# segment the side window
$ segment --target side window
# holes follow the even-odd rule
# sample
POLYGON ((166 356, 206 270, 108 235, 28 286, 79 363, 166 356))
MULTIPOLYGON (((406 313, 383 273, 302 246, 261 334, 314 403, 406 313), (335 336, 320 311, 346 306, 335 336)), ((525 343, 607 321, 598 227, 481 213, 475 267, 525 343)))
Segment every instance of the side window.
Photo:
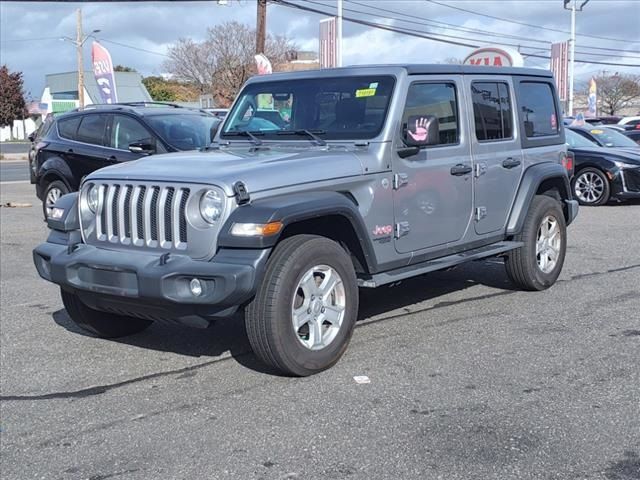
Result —
POLYGON ((492 141, 512 138, 513 134, 513 117, 508 85, 502 82, 474 82, 471 87, 472 91, 476 137, 478 141, 492 141))
POLYGON ((74 117, 61 119, 57 122, 58 126, 58 132, 61 137, 72 140, 76 140, 76 135, 82 116, 76 116, 74 117))
POLYGON ((143 140, 151 139, 151 136, 141 123, 135 119, 125 115, 114 115, 108 145, 109 147, 122 150, 128 150, 129 144, 143 140))
POLYGON ((76 140, 80 142, 103 146, 105 144, 104 140, 106 123, 107 118, 106 115, 94 114, 90 114, 83 117, 77 132, 76 140))
POLYGON ((550 83, 536 82, 521 82, 519 96, 521 112, 524 122, 525 137, 530 138, 553 135, 557 135, 559 131, 558 119, 552 90, 550 83))
POLYGON ((440 133, 439 145, 455 144, 459 143, 459 132, 458 107, 456 93, 456 88, 454 83, 414 83, 409 87, 405 109, 403 115, 403 125, 406 125, 409 117, 417 115, 432 115, 438 118, 439 124, 439 135, 440 133))

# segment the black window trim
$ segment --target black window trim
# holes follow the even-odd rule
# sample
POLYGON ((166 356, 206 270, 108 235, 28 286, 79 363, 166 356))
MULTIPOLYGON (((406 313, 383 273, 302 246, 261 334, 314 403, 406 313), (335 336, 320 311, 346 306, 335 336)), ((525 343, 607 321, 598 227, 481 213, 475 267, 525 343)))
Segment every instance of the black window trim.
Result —
POLYGON ((566 141, 564 131, 565 127, 562 119, 562 115, 558 113, 563 111, 560 106, 557 92, 553 78, 546 78, 526 76, 513 77, 516 98, 518 123, 519 128, 522 133, 520 136, 521 142, 521 147, 524 149, 548 146, 564 145, 566 141), (525 134, 524 116, 520 113, 520 108, 522 96, 521 91, 522 85, 528 83, 541 83, 549 85, 552 93, 556 115, 556 119, 558 127, 558 133, 554 134, 529 138, 525 134))
MULTIPOLYGON (((433 149, 440 149, 458 147, 462 144, 461 139, 461 124, 460 120, 461 114, 458 87, 458 82, 453 79, 441 79, 427 80, 426 79, 413 81, 407 86, 401 119, 403 119, 405 111, 406 111, 409 92, 412 86, 422 84, 452 84, 454 87, 454 91, 456 106, 456 111, 457 143, 438 144, 436 145, 420 146, 420 150, 433 149)), ((405 126, 403 121, 401 121, 399 134, 400 136, 401 143, 403 143, 403 135, 405 126)))
POLYGON ((472 112, 474 112, 473 123, 474 126, 473 131, 474 138, 478 144, 487 144, 511 141, 515 140, 515 124, 514 100, 508 80, 503 78, 497 79, 479 79, 475 78, 470 84, 470 87, 477 83, 485 83, 483 84, 492 83, 497 85, 499 84, 503 84, 507 86, 507 92, 509 96, 511 117, 511 136, 498 139, 481 140, 477 138, 477 132, 475 122, 475 116, 473 96, 473 90, 469 91, 472 112))

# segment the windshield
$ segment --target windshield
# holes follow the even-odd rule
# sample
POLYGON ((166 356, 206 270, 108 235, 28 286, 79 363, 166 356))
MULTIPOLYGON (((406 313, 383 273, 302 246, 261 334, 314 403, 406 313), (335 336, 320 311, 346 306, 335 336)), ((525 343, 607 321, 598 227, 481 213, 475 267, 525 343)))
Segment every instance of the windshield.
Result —
POLYGON ((324 139, 369 139, 378 135, 384 123, 394 84, 394 78, 389 76, 368 76, 362 77, 323 78, 287 80, 250 84, 241 93, 232 111, 228 114, 221 136, 227 138, 247 132, 267 138, 280 138, 304 134, 310 139, 308 131, 324 139))
POLYGON ((570 148, 578 148, 585 147, 590 148, 600 146, 590 140, 589 140, 569 129, 565 129, 566 142, 570 148))
POLYGON ((637 147, 637 144, 630 139, 624 135, 611 129, 603 128, 595 128, 588 131, 595 137, 596 137, 601 144, 607 147, 637 147))
POLYGON ((178 150, 193 150, 209 146, 213 140, 217 126, 221 121, 213 116, 206 115, 192 114, 183 114, 150 115, 146 117, 147 121, 150 125, 165 141, 178 150))

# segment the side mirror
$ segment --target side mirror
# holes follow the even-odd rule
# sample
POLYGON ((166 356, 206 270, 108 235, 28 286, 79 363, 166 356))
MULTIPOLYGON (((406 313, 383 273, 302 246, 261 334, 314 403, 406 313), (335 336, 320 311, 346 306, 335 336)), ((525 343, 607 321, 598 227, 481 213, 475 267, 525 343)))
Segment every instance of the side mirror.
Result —
POLYGON ((437 117, 432 115, 417 115, 408 117, 406 126, 403 133, 403 140, 406 145, 412 147, 419 147, 435 145, 439 144, 439 122, 437 117))
POLYGON ((27 137, 29 141, 34 142, 36 137, 36 133, 35 131, 31 133, 27 137))
POLYGON ((128 148, 130 152, 138 154, 150 155, 156 152, 155 146, 150 139, 146 139, 129 144, 128 148))

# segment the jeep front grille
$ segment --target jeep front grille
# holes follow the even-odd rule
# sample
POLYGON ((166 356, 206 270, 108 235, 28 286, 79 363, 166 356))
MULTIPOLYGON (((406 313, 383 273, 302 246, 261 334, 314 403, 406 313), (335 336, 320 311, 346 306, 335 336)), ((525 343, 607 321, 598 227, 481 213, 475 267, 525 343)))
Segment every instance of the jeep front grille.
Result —
POLYGON ((98 241, 116 244, 153 248, 186 250, 188 243, 187 232, 186 205, 191 192, 189 188, 160 185, 135 185, 125 183, 121 184, 99 184, 99 200, 96 215, 96 236, 98 241))

